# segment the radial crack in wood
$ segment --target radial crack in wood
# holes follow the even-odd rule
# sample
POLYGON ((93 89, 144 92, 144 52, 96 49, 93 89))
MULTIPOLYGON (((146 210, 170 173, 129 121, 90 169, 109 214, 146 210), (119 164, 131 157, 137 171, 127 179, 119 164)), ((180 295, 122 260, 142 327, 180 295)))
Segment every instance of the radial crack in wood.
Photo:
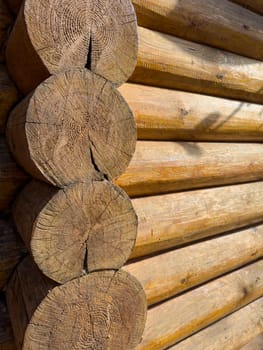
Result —
POLYGON ((60 187, 79 181, 90 179, 101 180, 105 177, 110 180, 122 174, 128 165, 135 150, 136 140, 136 124, 130 108, 118 91, 112 85, 103 78, 85 69, 74 69, 51 77, 44 82, 30 95, 25 98, 12 112, 8 122, 7 131, 10 148, 18 162, 34 177, 60 187))
POLYGON ((132 73, 136 65, 138 48, 136 15, 130 0, 82 0, 75 2, 68 0, 48 0, 42 1, 26 0, 20 10, 16 23, 10 36, 7 48, 7 57, 8 67, 15 82, 22 92, 27 93, 50 75, 64 70, 70 67, 86 67, 89 54, 90 60, 88 68, 119 86, 127 80, 132 73))
POLYGON ((44 274, 58 282, 63 283, 81 275, 86 271, 92 271, 106 269, 118 269, 126 262, 130 255, 135 243, 137 232, 137 218, 129 198, 120 188, 106 181, 87 183, 78 183, 61 190, 37 181, 32 181, 21 193, 15 203, 13 213, 17 228, 28 248, 31 252, 35 261, 44 274))
POLYGON ((58 350, 86 349, 107 350, 123 349, 128 350, 134 350, 141 339, 146 319, 146 298, 142 287, 136 279, 124 271, 105 271, 95 272, 56 287, 40 273, 30 260, 26 259, 18 268, 7 290, 7 298, 11 319, 15 334, 18 350, 43 350, 47 349, 58 350), (24 316, 24 320, 19 320, 19 316, 24 316))

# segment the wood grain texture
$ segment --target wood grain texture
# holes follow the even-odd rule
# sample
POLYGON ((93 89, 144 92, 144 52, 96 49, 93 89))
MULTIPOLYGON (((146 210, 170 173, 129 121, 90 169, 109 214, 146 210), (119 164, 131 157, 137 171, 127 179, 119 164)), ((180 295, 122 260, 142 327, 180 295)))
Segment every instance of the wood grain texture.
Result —
MULTIPOLYGON (((224 50, 261 60, 263 59, 263 25, 262 18, 258 15, 247 10, 229 1, 225 0, 218 1, 216 0, 165 0, 161 1, 155 0, 133 0, 138 20, 138 25, 180 37, 191 41, 198 42, 223 49, 224 50)), ((261 2, 261 9, 263 7, 261 2)))
POLYGON ((136 140, 136 127, 133 115, 125 100, 107 80, 85 69, 73 69, 50 77, 45 81, 31 94, 26 97, 12 112, 8 121, 7 130, 7 136, 11 151, 20 165, 35 178, 45 181, 59 187, 63 187, 70 184, 91 179, 100 180, 104 178, 113 179, 121 175, 129 164, 135 150, 136 140))
POLYGON ((263 314, 263 298, 260 299, 237 311, 231 315, 221 320, 202 331, 196 334, 175 346, 170 348, 170 350, 193 350, 191 349, 201 350, 205 349, 210 350, 240 350, 240 346, 243 350, 247 349, 254 350, 262 350, 262 340, 259 348, 257 343, 251 346, 253 347, 243 348, 242 346, 252 339, 254 337, 263 332, 263 324, 262 320, 263 314))
POLYGON ((263 141, 262 105, 252 104, 244 102, 225 99, 197 94, 142 85, 134 84, 124 84, 118 90, 127 101, 135 116, 137 125, 138 139, 145 140, 181 140, 192 141, 196 140, 207 141, 263 141))
POLYGON ((138 47, 136 14, 130 0, 99 0, 95 2, 82 0, 74 3, 70 0, 48 0, 42 1, 26 0, 22 6, 8 42, 6 55, 9 70, 14 80, 21 91, 27 93, 33 89, 50 75, 75 67, 87 67, 96 73, 111 81, 116 85, 120 85, 127 80, 132 73, 136 64, 138 47))
POLYGON ((263 180, 263 144, 231 143, 210 143, 188 142, 181 142, 137 141, 136 151, 130 164, 124 174, 117 179, 116 184, 125 190, 129 196, 134 197, 166 193, 195 188, 210 187, 219 185, 232 184, 252 181, 263 180))
POLYGON ((10 211, 10 206, 15 196, 19 190, 25 183, 28 179, 28 176, 20 169, 15 161, 11 155, 9 151, 5 140, 3 136, 0 136, 0 211, 10 211))
POLYGON ((5 51, 6 43, 9 33, 9 32, 14 21, 14 19, 7 6, 4 0, 1 0, 0 3, 0 63, 3 63, 5 60, 5 51))
POLYGON ((133 74, 130 79, 130 81, 143 84, 206 94, 258 103, 263 103, 263 63, 260 61, 240 56, 207 46, 191 42, 165 34, 139 27, 139 50, 137 66, 133 74))
MULTIPOLYGON (((147 316, 147 320, 142 342, 137 348, 137 350, 161 350, 166 349, 171 346, 190 335, 220 319, 225 316, 259 298, 263 296, 263 260, 260 261, 217 279, 209 283, 197 288, 159 305, 149 310, 147 316)), ((195 349, 210 349, 201 341, 196 343, 195 349)), ((213 337, 207 338, 210 342, 214 344, 217 333, 215 332, 213 337)), ((221 350, 231 348, 224 347, 218 348, 217 346, 215 349, 221 350)), ((258 333, 262 330, 262 323, 261 321, 258 333)), ((228 330, 226 336, 232 331, 228 330)), ((240 327, 240 321, 236 324, 240 327)), ((181 347, 185 350, 187 348, 181 347)), ((188 347, 192 350, 194 348, 188 347)))
POLYGON ((26 250, 13 224, 10 219, 0 219, 0 290, 4 289, 16 266, 21 260, 26 253, 26 250))
POLYGON ((4 294, 0 294, 0 350, 17 350, 14 341, 13 334, 9 317, 5 299, 4 294))
POLYGON ((250 342, 240 349, 241 350, 262 350, 263 348, 263 329, 262 332, 256 337, 250 341, 250 342))
POLYGON ((231 271, 258 259, 263 256, 263 226, 259 225, 245 230, 241 230, 230 234, 191 245, 165 253, 144 259, 136 262, 131 262, 123 268, 138 279, 143 286, 146 293, 148 305, 152 305, 169 298, 193 287, 231 271))
POLYGON ((116 186, 106 181, 87 183, 79 183, 60 190, 41 182, 31 181, 19 195, 13 207, 13 215, 17 228, 27 247, 30 251, 35 261, 44 274, 58 282, 63 283, 79 276, 86 272, 90 272, 99 270, 118 269, 128 260, 135 243, 137 232, 137 218, 129 198, 126 193, 116 186))
POLYGON ((28 258, 19 266, 7 289, 7 301, 18 350, 42 350, 46 349, 59 350, 86 349, 111 350, 122 349, 133 350, 140 341, 145 324, 146 314, 146 301, 145 294, 140 284, 134 277, 123 271, 102 271, 90 274, 57 287, 42 275, 28 258))
POLYGON ((146 255, 194 241, 210 236, 214 235, 262 221, 263 205, 261 198, 263 194, 263 182, 252 183, 200 190, 171 194, 133 199, 132 203, 138 217, 138 233, 135 248, 131 256, 132 258, 146 255))
MULTIPOLYGON (((5 130, 6 122, 9 114, 12 108, 18 100, 19 98, 18 90, 16 88, 14 84, 11 80, 5 66, 1 64, 0 65, 0 133, 3 134, 5 130)), ((1 19, 1 12, 0 14, 0 21, 1 19)))
POLYGON ((230 0, 249 9, 250 10, 257 12, 255 13, 263 14, 263 5, 261 0, 230 0))

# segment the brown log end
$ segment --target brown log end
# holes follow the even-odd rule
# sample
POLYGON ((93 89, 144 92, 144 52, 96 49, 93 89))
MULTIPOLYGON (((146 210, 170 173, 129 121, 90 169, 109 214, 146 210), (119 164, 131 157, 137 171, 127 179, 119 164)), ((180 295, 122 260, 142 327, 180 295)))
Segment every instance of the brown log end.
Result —
POLYGON ((22 258, 26 254, 26 250, 17 232, 16 231, 14 226, 11 221, 7 220, 0 219, 0 291, 4 288, 8 281, 12 273, 16 266, 22 258))
POLYGON ((23 1, 21 0, 5 0, 6 3, 11 12, 16 15, 18 14, 20 7, 23 1))
POLYGON ((7 308, 4 295, 2 292, 0 295, 0 350, 16 350, 16 347, 14 341, 13 334, 7 308))
POLYGON ((14 206, 14 217, 18 230, 32 254, 36 263, 44 274, 59 283, 63 283, 88 272, 106 269, 118 269, 128 260, 135 243, 137 232, 137 218, 129 198, 126 193, 116 186, 106 181, 87 183, 79 183, 61 190, 37 181, 32 181, 20 194, 14 206))
POLYGON ((130 108, 124 99, 111 83, 85 69, 74 69, 51 77, 43 83, 14 109, 9 119, 7 129, 9 145, 17 161, 34 177, 60 187, 88 179, 116 178, 124 172, 134 154, 136 143, 136 124, 130 108))
MULTIPOLYGON (((4 66, 5 65, 0 65, 0 107, 1 105, 0 112, 0 133, 3 133, 5 129, 6 120, 7 120, 9 113, 11 109, 17 101, 19 97, 18 91, 13 83, 10 79, 8 74, 4 66)), ((0 19, 1 21, 1 16, 0 19)))
POLYGON ((9 39, 7 50, 8 67, 15 82, 22 92, 27 93, 50 75, 60 72, 71 67, 86 67, 109 80, 118 86, 127 80, 136 66, 138 46, 137 24, 135 12, 130 0, 104 0, 90 1, 82 0, 75 2, 68 0, 48 0, 42 1, 26 0, 19 13, 18 18, 9 39))
POLYGON ((0 63, 3 63, 5 60, 5 49, 7 38, 8 38, 9 30, 13 23, 14 19, 7 6, 4 0, 0 0, 0 63))

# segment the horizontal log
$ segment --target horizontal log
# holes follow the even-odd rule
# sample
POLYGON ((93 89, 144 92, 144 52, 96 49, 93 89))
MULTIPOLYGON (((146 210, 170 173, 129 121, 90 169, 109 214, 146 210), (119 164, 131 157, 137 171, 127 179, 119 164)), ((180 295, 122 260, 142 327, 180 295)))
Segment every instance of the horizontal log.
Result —
MULTIPOLYGON (((262 331, 258 336, 253 339, 241 349, 239 350, 262 350, 263 348, 263 329, 262 331)), ((251 314, 251 311, 250 312, 251 314)))
POLYGON ((64 187, 75 182, 89 180, 113 179, 121 175, 129 164, 135 150, 136 140, 136 125, 131 111, 125 100, 107 80, 85 69, 73 69, 62 73, 52 76, 37 87, 35 91, 19 103, 11 113, 7 126, 7 137, 10 148, 17 161, 29 174, 38 179, 52 184, 58 187, 64 187))
POLYGON ((19 190, 25 183, 28 179, 28 177, 18 166, 11 155, 9 151, 4 137, 0 136, 0 211, 10 211, 10 206, 15 196, 19 190))
POLYGON ((14 341, 13 334, 10 321, 6 304, 5 299, 3 294, 0 294, 0 350, 17 350, 14 341))
POLYGON ((41 350, 104 349, 112 350, 121 349, 133 350, 140 341, 145 324, 146 314, 146 300, 144 291, 136 279, 124 271, 102 271, 86 275, 60 286, 55 286, 53 282, 44 277, 30 259, 26 258, 19 266, 8 286, 7 293, 7 302, 18 350, 25 349, 30 350, 43 349, 41 350))
POLYGON ((136 65, 138 46, 136 14, 130 0, 115 1, 99 0, 95 2, 88 2, 84 0, 74 3, 70 0, 48 0, 42 1, 26 0, 22 5, 15 24, 9 38, 6 53, 8 68, 13 79, 20 90, 26 94, 35 88, 50 75, 75 67, 83 68, 85 67, 111 81, 118 86, 127 80, 132 73, 136 65))
POLYGON ((125 98, 133 112, 137 123, 138 138, 142 140, 181 140, 192 141, 196 140, 207 141, 263 141, 262 114, 262 105, 253 104, 192 93, 134 84, 124 84, 118 89, 124 98, 125 98))
MULTIPOLYGON (((174 35, 188 40, 205 44, 216 47, 242 55, 261 60, 263 59, 263 24, 261 16, 251 12, 229 1, 225 0, 218 1, 216 0, 164 0, 160 2, 153 0, 133 0, 138 20, 138 25, 158 31, 174 35)), ((261 2, 261 9, 263 7, 261 2)))
POLYGON ((260 0, 230 0, 249 9, 256 12, 256 13, 263 14, 263 8, 262 1, 260 0))
MULTIPOLYGON (((5 66, 0 64, 0 133, 3 134, 5 130, 6 122, 9 114, 12 108, 18 100, 19 99, 19 95, 17 90, 14 84, 11 80, 8 74, 5 66)), ((1 19, 1 13, 0 15, 0 21, 1 19)))
MULTIPOLYGON (((260 299, 212 325, 206 329, 196 334, 175 346, 170 348, 170 350, 190 350, 194 349, 199 350, 207 349, 220 350, 225 349, 230 350, 234 350, 242 348, 241 350, 247 349, 248 348, 241 347, 258 334, 263 332, 263 325, 262 321, 263 313, 263 298, 260 299)), ((253 347, 248 349, 252 350, 262 350, 262 339, 261 342, 261 347, 257 347, 254 343, 253 347)))
POLYGON ((129 196, 134 197, 157 194, 166 193, 195 188, 210 187, 219 185, 232 184, 252 181, 263 180, 263 144, 231 143, 210 143, 188 142, 167 142, 142 141, 137 142, 136 151, 130 164, 123 175, 121 175, 115 183, 125 190, 129 196))
POLYGON ((240 56, 214 48, 191 42, 165 34, 156 32, 139 26, 139 50, 137 66, 133 74, 130 79, 130 81, 143 84, 206 94, 230 98, 259 103, 263 103, 263 63, 259 61, 240 56))
POLYGON ((131 258, 133 258, 146 255, 194 241, 248 225, 262 221, 263 203, 261 199, 263 195, 263 182, 252 183, 200 190, 171 194, 133 199, 132 203, 138 218, 138 232, 135 249, 132 254, 131 258))
POLYGON ((134 246, 137 233, 137 218, 129 198, 126 193, 116 186, 106 181, 95 181, 91 183, 77 183, 60 190, 54 187, 38 181, 31 181, 18 196, 13 207, 13 215, 16 226, 27 247, 41 271, 50 278, 60 283, 68 281, 80 276, 85 272, 91 272, 101 270, 120 269, 128 259, 134 246))
POLYGON ((25 248, 17 232, 16 231, 14 226, 10 220, 4 219, 0 219, 0 290, 4 289, 9 279, 17 264, 21 261, 22 257, 26 254, 25 248))
POLYGON ((263 225, 259 225, 248 229, 235 232, 221 237, 208 240, 182 248, 135 262, 129 264, 124 267, 124 270, 130 273, 140 281, 146 293, 148 305, 154 304, 164 300, 200 284, 231 271, 258 259, 263 256, 263 225))
MULTIPOLYGON (((166 349, 170 346, 227 315, 255 300, 263 295, 263 260, 260 261, 222 277, 202 286, 161 304, 153 308, 148 311, 146 325, 142 341, 136 350, 161 350, 166 349)), ((199 349, 210 349, 206 347, 203 342, 197 343, 199 349)), ((210 341, 215 341, 215 339, 210 339, 210 341)), ((262 321, 260 327, 262 327, 262 321)))

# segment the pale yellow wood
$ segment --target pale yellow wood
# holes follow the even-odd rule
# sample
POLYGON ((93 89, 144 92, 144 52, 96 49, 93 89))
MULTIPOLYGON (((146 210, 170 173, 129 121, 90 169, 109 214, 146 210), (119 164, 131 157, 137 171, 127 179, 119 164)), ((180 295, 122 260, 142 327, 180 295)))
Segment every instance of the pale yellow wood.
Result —
POLYGON ((238 4, 242 5, 251 10, 257 12, 255 13, 263 14, 263 5, 262 0, 230 0, 238 4))
POLYGON ((163 87, 226 97, 259 103, 263 103, 263 62, 240 56, 224 51, 188 41, 140 27, 139 28, 139 52, 137 66, 130 80, 134 82, 163 87))
POLYGON ((263 182, 262 182, 222 187, 171 194, 133 199, 132 202, 138 217, 139 222, 136 246, 132 254, 132 257, 142 256, 189 242, 237 228, 262 221, 263 207, 263 182))
POLYGON ((262 334, 261 339, 257 339, 256 343, 251 342, 250 346, 242 347, 245 344, 258 334, 263 332, 263 324, 262 320, 263 316, 263 298, 260 299, 235 312, 231 315, 221 320, 193 336, 170 348, 170 350, 226 350, 263 350, 262 334))
POLYGON ((263 329, 262 331, 258 336, 253 339, 247 344, 243 347, 239 349, 241 350, 262 350, 263 348, 263 329))
MULTIPOLYGON (((255 300, 263 295, 263 260, 260 261, 222 277, 161 304, 153 308, 148 311, 146 326, 142 342, 136 349, 139 350, 161 350, 166 349, 170 346, 227 315, 255 300)), ((188 347, 189 350, 197 349, 203 350, 211 349, 229 350, 233 348, 220 347, 208 348, 201 341, 196 343, 196 347, 188 347)), ((206 339, 213 344, 216 340, 216 336, 219 337, 220 333, 215 332, 212 337, 206 339)), ((257 321, 262 317, 262 307, 254 315, 250 314, 252 318, 256 315, 257 321)), ((263 325, 262 321, 258 324, 258 328, 254 334, 255 336, 262 331, 263 325)), ((229 336, 230 329, 225 335, 227 340, 229 336)), ((241 322, 237 322, 237 327, 241 326, 241 322)), ((187 350, 183 346, 182 349, 187 350)))
POLYGON ((133 112, 136 119, 139 139, 158 140, 184 140, 191 141, 195 140, 210 141, 263 141, 263 130, 262 119, 263 107, 260 105, 208 96, 192 93, 134 84, 124 84, 118 89, 126 100, 133 112))
MULTIPOLYGON (((260 16, 245 9, 227 0, 161 0, 133 0, 133 2, 137 15, 139 25, 145 27, 153 29, 157 31, 167 33, 184 38, 188 40, 202 43, 246 56, 263 60, 263 22, 260 16)), ((261 0, 240 0, 241 3, 257 3, 261 2, 261 11, 263 8, 261 0)))
POLYGON ((169 298, 184 291, 228 272, 259 258, 263 256, 263 225, 260 225, 216 238, 208 240, 182 248, 134 262, 130 263, 123 268, 133 275, 140 281, 144 288, 147 296, 148 306, 169 298))
POLYGON ((195 188, 210 187, 221 185, 263 180, 263 144, 231 143, 210 143, 188 142, 169 142, 137 141, 136 151, 129 166, 116 182, 122 188, 132 197, 166 193, 195 188))

